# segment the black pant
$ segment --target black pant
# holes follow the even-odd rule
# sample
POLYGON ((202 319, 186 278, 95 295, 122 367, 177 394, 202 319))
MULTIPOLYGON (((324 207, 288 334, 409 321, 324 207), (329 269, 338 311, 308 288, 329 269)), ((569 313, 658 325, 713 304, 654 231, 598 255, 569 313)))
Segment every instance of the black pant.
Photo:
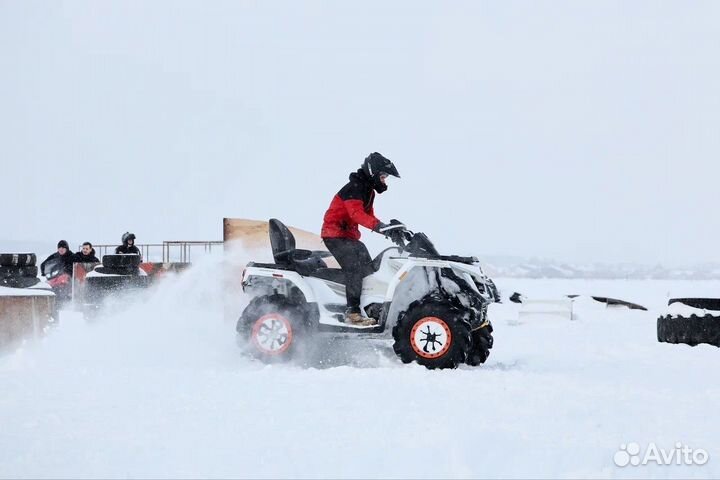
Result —
POLYGON ((373 272, 372 263, 372 259, 365 245, 361 241, 345 238, 325 238, 323 240, 326 246, 336 259, 345 274, 347 303, 349 312, 359 313, 363 278, 367 276, 373 272))

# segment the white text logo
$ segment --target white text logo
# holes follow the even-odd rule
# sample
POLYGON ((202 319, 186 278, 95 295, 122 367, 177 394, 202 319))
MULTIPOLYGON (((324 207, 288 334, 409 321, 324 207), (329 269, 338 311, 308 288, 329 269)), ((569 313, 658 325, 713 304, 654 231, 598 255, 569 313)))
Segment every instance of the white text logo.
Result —
POLYGON ((655 443, 650 443, 644 451, 638 443, 631 442, 631 443, 620 445, 620 449, 616 452, 613 458, 615 464, 620 467, 633 466, 642 466, 650 464, 663 465, 705 465, 709 460, 709 456, 707 451, 703 449, 694 449, 679 442, 675 444, 674 448, 668 449, 659 448, 655 443))

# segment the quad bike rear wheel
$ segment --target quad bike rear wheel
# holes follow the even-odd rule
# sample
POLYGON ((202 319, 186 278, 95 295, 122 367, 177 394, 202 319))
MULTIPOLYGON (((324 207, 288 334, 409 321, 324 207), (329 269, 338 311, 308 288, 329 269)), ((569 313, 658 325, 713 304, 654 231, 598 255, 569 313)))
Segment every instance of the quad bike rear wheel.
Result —
POLYGON ((436 301, 417 301, 412 304, 394 327, 392 332, 394 340, 393 349, 404 363, 409 363, 413 361, 430 369, 441 368, 455 368, 466 360, 470 350, 471 342, 471 331, 469 323, 463 318, 462 314, 450 305, 436 301))
POLYGON ((237 324, 237 331, 251 355, 267 363, 285 362, 295 357, 304 349, 309 329, 306 323, 302 310, 297 306, 291 304, 281 295, 255 297, 243 312, 237 324))

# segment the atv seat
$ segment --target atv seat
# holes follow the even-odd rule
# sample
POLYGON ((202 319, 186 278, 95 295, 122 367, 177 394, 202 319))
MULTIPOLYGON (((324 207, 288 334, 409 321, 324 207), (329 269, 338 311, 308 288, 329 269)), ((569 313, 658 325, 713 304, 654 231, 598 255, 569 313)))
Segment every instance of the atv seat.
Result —
MULTIPOLYGON (((291 231, 278 219, 269 219, 269 236, 275 264, 253 264, 257 266, 264 266, 268 268, 276 268, 296 271, 301 275, 314 277, 345 285, 345 275, 341 269, 329 268, 323 259, 333 255, 326 251, 313 251, 296 248, 295 238, 291 231)), ((389 247, 378 254, 369 265, 366 275, 370 275, 379 269, 384 252, 395 249, 399 251, 398 247, 389 247)))
POLYGON ((322 259, 332 256, 329 252, 319 251, 313 251, 296 248, 295 238, 290 230, 280 221, 276 219, 269 219, 269 234, 271 246, 275 262, 281 269, 292 269, 303 275, 308 276, 318 269, 327 268, 326 264, 322 259))

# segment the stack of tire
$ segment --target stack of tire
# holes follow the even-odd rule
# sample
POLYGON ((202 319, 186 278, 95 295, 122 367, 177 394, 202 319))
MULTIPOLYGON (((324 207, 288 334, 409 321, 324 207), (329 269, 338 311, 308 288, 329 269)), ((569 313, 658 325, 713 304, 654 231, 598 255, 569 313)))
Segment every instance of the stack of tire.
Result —
POLYGON ((657 334, 659 342, 678 344, 685 344, 693 346, 704 343, 720 347, 720 298, 677 298, 669 300, 669 313, 657 319, 657 334))
POLYGON ((0 256, 0 286, 4 287, 19 288, 26 288, 31 287, 40 282, 38 275, 38 269, 36 265, 37 260, 36 255, 32 253, 18 254, 2 253, 0 256))
POLYGON ((139 275, 139 269, 141 262, 141 256, 134 254, 117 254, 115 255, 104 255, 102 259, 102 266, 96 267, 95 271, 99 273, 113 275, 139 275))
POLYGON ((102 259, 102 265, 97 266, 93 271, 88 273, 85 278, 86 284, 83 303, 86 316, 93 316, 107 297, 112 294, 123 293, 133 290, 146 288, 149 284, 150 278, 140 268, 141 256, 132 254, 125 254, 121 255, 105 255, 102 259))

